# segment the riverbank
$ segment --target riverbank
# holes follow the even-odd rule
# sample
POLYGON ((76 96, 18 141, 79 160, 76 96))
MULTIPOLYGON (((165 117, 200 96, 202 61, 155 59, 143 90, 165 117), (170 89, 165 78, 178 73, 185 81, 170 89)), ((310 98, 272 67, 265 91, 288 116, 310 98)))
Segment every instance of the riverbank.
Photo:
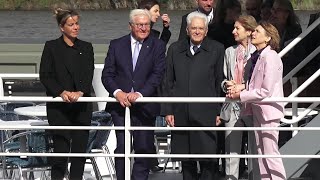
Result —
MULTIPOLYGON (((137 7, 138 0, 67 0, 69 1, 63 0, 0 0, 0 10, 47 10, 52 9, 56 6, 69 6, 75 9, 88 10, 94 10, 117 9, 132 9, 137 7)), ((161 3, 164 9, 173 10, 182 10, 193 9, 196 5, 194 0, 159 0, 161 3)), ((320 0, 291 0, 292 3, 295 9, 302 10, 320 10, 320 0)), ((239 1, 245 1, 241 0, 239 1)))

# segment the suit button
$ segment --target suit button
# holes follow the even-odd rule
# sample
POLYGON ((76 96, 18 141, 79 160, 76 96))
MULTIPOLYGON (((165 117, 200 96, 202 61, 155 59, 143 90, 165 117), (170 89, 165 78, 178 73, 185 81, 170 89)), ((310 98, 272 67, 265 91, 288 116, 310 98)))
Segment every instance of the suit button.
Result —
POLYGON ((136 83, 134 82, 136 81, 132 80, 133 83, 136 83))
POLYGON ((81 83, 82 83, 82 80, 78 81, 81 83))

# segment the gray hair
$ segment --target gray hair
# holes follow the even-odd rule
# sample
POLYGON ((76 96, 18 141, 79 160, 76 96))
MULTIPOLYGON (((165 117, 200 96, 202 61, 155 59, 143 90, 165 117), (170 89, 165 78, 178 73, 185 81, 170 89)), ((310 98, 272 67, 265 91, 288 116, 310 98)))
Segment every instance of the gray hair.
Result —
POLYGON ((143 15, 148 17, 151 22, 151 15, 149 11, 144 9, 133 9, 135 10, 131 10, 129 16, 129 23, 133 23, 133 19, 137 16, 139 16, 143 15))
POLYGON ((193 12, 191 12, 187 17, 187 25, 188 27, 191 23, 191 22, 194 18, 198 18, 203 19, 204 23, 205 23, 205 27, 208 28, 208 24, 209 22, 207 16, 205 14, 195 11, 193 12))

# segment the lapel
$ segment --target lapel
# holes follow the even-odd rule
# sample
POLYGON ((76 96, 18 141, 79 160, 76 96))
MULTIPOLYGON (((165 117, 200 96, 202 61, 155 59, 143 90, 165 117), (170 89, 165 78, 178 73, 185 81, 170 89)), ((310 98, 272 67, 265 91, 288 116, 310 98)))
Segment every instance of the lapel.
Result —
MULTIPOLYGON (((203 51, 205 51, 209 52, 210 50, 210 46, 209 39, 206 37, 205 37, 202 42, 200 47, 198 51, 195 55, 203 51)), ((214 49, 213 47, 213 51, 216 51, 214 49)))
POLYGON ((237 46, 232 46, 233 48, 231 53, 230 51, 230 55, 231 59, 229 61, 230 65, 230 69, 231 79, 234 79, 235 67, 237 59, 237 55, 236 52, 237 54, 236 50, 237 46))
MULTIPOLYGON (((150 36, 148 37, 143 41, 142 46, 139 53, 138 59, 136 64, 135 71, 137 71, 142 65, 144 61, 148 60, 148 58, 147 57, 151 50, 152 48, 153 50, 152 43, 152 39, 150 36)), ((131 62, 131 68, 132 66, 132 60, 131 62)))
POLYGON ((185 56, 191 59, 193 58, 193 56, 190 50, 190 43, 189 45, 190 39, 188 38, 184 38, 186 39, 181 40, 178 49, 179 53, 184 53, 187 55, 185 56))
POLYGON ((73 68, 72 63, 70 58, 65 55, 67 54, 61 53, 65 51, 64 48, 66 48, 67 44, 64 42, 63 37, 62 35, 59 39, 57 39, 57 45, 56 49, 57 47, 59 54, 60 57, 61 55, 61 58, 57 58, 61 61, 59 62, 64 65, 69 74, 73 74, 70 72, 73 72, 73 68))
POLYGON ((75 42, 74 47, 76 49, 77 53, 77 64, 72 65, 73 67, 77 67, 73 70, 76 71, 81 71, 84 67, 88 66, 88 59, 85 57, 88 57, 87 54, 88 53, 86 48, 82 42, 79 39, 75 42))
POLYGON ((131 36, 130 34, 126 36, 125 37, 123 41, 122 48, 120 51, 121 54, 123 58, 126 63, 125 63, 127 66, 128 72, 133 72, 133 66, 132 59, 133 53, 131 49, 131 36))
POLYGON ((250 83, 252 83, 252 81, 256 76, 255 74, 257 73, 259 68, 260 68, 261 64, 263 64, 264 58, 265 58, 265 54, 269 52, 270 50, 270 46, 267 46, 261 53, 257 61, 252 74, 252 79, 251 77, 250 83))

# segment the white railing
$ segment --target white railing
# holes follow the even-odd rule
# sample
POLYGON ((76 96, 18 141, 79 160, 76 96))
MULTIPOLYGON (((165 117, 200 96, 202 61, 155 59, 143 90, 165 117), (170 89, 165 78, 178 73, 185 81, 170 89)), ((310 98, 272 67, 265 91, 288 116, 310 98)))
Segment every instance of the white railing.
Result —
MULTIPOLYGON (((12 126, 0 127, 0 129, 62 129, 81 130, 85 129, 114 130, 125 130, 125 154, 103 154, 65 153, 55 153, 51 154, 41 153, 0 153, 0 156, 57 156, 80 157, 86 156, 87 157, 125 157, 125 175, 126 179, 130 179, 130 158, 135 157, 145 157, 149 158, 154 157, 187 158, 230 158, 234 157, 245 158, 257 158, 261 157, 268 158, 272 158, 276 157, 283 158, 320 158, 318 155, 245 155, 233 155, 211 154, 194 155, 186 154, 155 155, 145 154, 131 154, 131 136, 130 134, 132 130, 172 130, 176 131, 197 130, 199 131, 208 130, 216 131, 233 130, 251 131, 256 130, 304 130, 319 131, 320 127, 279 127, 275 128, 247 127, 242 128, 238 127, 228 128, 230 127, 131 127, 130 116, 130 109, 126 107, 125 116, 125 127, 102 127, 80 126, 75 127, 67 126, 69 127, 53 126, 44 126, 22 127, 12 126)), ((137 99, 137 103, 143 102, 145 103, 149 102, 166 103, 221 103, 227 101, 231 101, 224 98, 214 98, 196 97, 192 98, 188 97, 146 97, 137 99)), ((60 97, 55 98, 49 97, 19 97, 0 97, 0 102, 19 102, 23 101, 52 102, 63 102, 60 97)), ((320 102, 320 98, 316 97, 300 97, 298 98, 267 98, 259 102, 320 102)), ((115 99, 107 97, 81 97, 78 102, 96 102, 105 101, 115 103, 115 99)))
POLYGON ((304 38, 313 30, 320 24, 320 18, 319 18, 315 21, 305 30, 296 38, 283 49, 279 54, 280 57, 282 57, 287 53, 297 44, 304 38))
MULTIPOLYGON (((69 127, 63 127, 63 129, 85 129, 118 130, 125 130, 125 154, 103 154, 63 153, 56 153, 52 154, 38 153, 37 154, 31 153, 0 153, 0 156, 19 156, 23 155, 30 156, 57 156, 80 157, 86 156, 89 157, 97 157, 101 156, 108 157, 125 157, 125 178, 130 180, 130 158, 135 157, 145 157, 152 158, 156 157, 187 158, 257 158, 261 157, 268 158, 272 158, 276 157, 283 158, 320 158, 318 155, 228 155, 214 154, 216 155, 208 154, 199 155, 181 154, 168 155, 150 154, 131 154, 131 138, 130 131, 133 130, 207 130, 221 131, 230 130, 243 130, 247 131, 260 130, 280 130, 278 131, 286 130, 307 130, 316 131, 320 130, 320 127, 286 127, 268 128, 246 127, 242 128, 236 127, 229 128, 217 127, 130 127, 130 109, 126 107, 125 116, 125 127, 89 127, 85 126, 69 127)), ((287 98, 267 98, 261 101, 264 102, 301 102, 314 103, 307 110, 294 119, 294 121, 290 120, 282 119, 283 122, 290 124, 295 123, 310 112, 315 107, 320 103, 320 98, 314 97, 303 97, 295 98, 299 93, 316 78, 320 75, 320 69, 313 75, 307 81, 287 98)), ((3 95, 2 78, 38 78, 39 74, 0 74, 0 87, 2 91, 0 96, 0 101, 22 101, 45 102, 62 102, 62 98, 38 97, 1 97, 3 95)), ((161 98, 141 98, 136 101, 139 102, 154 102, 161 103, 159 102, 176 103, 219 103, 229 101, 224 98, 192 98, 188 97, 170 98, 163 97, 161 98)), ((286 54, 290 50, 308 34, 320 24, 320 18, 319 18, 279 53, 280 57, 286 54)), ((297 72, 314 57, 319 53, 319 47, 318 47, 284 78, 284 82, 288 81, 297 72)), ((116 100, 112 98, 102 97, 81 97, 78 102, 116 102, 116 100)), ((36 127, 32 127, 32 129, 62 129, 60 126, 37 126, 36 127)), ((25 127, 9 126, 5 129, 31 129, 30 127, 25 127)), ((96 67, 102 68, 104 65, 96 65, 96 67)))
MULTIPOLYGON (((319 72, 317 72, 305 82, 297 89, 296 90, 297 83, 298 85, 297 78, 293 78, 293 76, 309 62, 320 52, 320 46, 319 46, 311 53, 300 63, 283 78, 283 84, 287 82, 290 78, 291 79, 292 89, 294 92, 288 97, 295 97, 317 78, 319 77, 319 72)), ((279 56, 282 57, 287 53, 313 30, 319 26, 320 22, 320 18, 319 18, 315 21, 304 31, 290 43, 279 53, 279 56)), ((297 117, 298 107, 297 103, 292 103, 292 119, 287 119, 283 118, 280 120, 284 123, 289 124, 295 124, 299 121, 306 115, 311 112, 313 108, 320 104, 318 103, 314 103, 309 106, 302 114, 297 117)))

